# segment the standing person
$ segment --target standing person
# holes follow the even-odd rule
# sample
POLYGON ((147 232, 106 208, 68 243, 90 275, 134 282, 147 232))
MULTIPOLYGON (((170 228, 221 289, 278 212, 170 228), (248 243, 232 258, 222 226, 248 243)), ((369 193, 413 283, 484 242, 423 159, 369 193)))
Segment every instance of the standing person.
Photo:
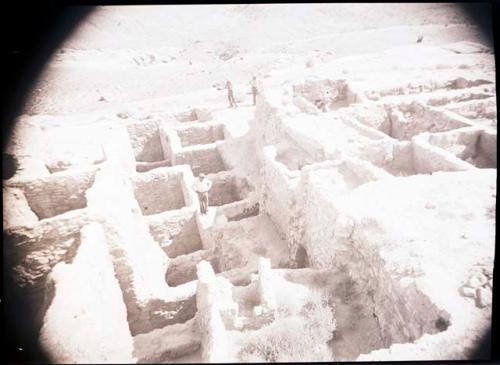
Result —
POLYGON ((204 176, 206 174, 200 173, 198 178, 195 182, 193 187, 198 196, 199 201, 200 205, 200 211, 202 214, 206 214, 208 209, 208 191, 212 188, 212 183, 209 179, 204 176))
POLYGON ((253 77, 250 83, 252 88, 253 102, 254 107, 256 104, 256 97, 258 93, 257 85, 257 81, 256 76, 253 76, 253 77))
POLYGON ((229 107, 236 107, 237 105, 235 100, 234 97, 232 83, 228 80, 227 80, 225 88, 228 90, 228 95, 229 107))

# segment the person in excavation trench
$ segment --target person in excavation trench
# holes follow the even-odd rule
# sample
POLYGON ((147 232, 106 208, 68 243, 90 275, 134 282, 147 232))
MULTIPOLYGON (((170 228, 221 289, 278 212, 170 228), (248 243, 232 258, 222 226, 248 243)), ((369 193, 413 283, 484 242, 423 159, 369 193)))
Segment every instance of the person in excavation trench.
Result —
POLYGON ((208 191, 212 188, 212 183, 209 179, 204 176, 206 174, 200 173, 197 180, 195 182, 193 187, 198 196, 199 201, 200 205, 200 210, 201 214, 206 214, 208 209, 208 191))

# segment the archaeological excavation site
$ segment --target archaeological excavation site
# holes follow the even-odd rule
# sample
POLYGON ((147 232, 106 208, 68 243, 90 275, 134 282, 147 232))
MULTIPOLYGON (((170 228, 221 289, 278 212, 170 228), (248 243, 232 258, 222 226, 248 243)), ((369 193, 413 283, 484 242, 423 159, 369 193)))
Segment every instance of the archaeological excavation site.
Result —
POLYGON ((343 57, 319 64, 277 69, 260 76, 255 107, 243 83, 234 83, 238 107, 228 108, 224 91, 203 90, 76 113, 20 115, 6 151, 16 164, 16 171, 3 181, 4 268, 17 289, 8 299, 31 312, 19 312, 18 317, 31 315, 30 328, 52 363, 149 363, 456 360, 488 358, 476 350, 491 324, 496 211, 497 119, 494 55, 481 43, 452 41, 441 45, 411 44, 374 53, 343 57), (201 173, 212 182, 206 215, 200 212, 200 200, 193 187, 201 173))

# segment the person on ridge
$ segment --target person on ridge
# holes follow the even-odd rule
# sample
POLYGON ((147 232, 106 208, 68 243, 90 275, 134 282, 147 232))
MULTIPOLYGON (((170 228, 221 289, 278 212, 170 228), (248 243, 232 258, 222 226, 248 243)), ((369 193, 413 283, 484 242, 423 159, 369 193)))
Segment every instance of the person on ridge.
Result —
POLYGON ((235 107, 237 106, 236 102, 234 98, 232 83, 228 80, 227 81, 225 87, 228 91, 228 96, 229 106, 230 108, 235 107))
POLYGON ((256 76, 253 76, 253 77, 250 83, 252 88, 253 104, 255 107, 256 103, 256 97, 258 93, 257 85, 257 81, 256 76))
POLYGON ((201 214, 206 214, 208 209, 208 192, 212 186, 212 182, 202 173, 200 173, 197 180, 196 179, 193 187, 198 196, 199 201, 200 205, 200 210, 201 214))

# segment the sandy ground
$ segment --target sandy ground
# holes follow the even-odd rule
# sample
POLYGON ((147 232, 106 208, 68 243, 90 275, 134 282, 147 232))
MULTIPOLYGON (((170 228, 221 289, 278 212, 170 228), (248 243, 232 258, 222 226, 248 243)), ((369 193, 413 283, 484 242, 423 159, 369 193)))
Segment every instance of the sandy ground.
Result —
MULTIPOLYGON (((279 5, 266 6, 237 5, 233 6, 128 6, 98 7, 54 54, 33 91, 32 100, 26 104, 25 112, 29 114, 61 114, 92 111, 121 103, 169 96, 186 92, 210 88, 228 78, 234 82, 236 95, 250 92, 248 83, 253 73, 262 78, 271 70, 280 70, 295 65, 304 68, 306 62, 312 60, 317 64, 351 55, 382 51, 387 48, 415 43, 419 34, 424 36, 423 44, 433 45, 465 40, 478 40, 482 37, 478 29, 461 9, 452 4, 347 4, 279 5)), ((212 89, 221 100, 225 94, 212 89)))

